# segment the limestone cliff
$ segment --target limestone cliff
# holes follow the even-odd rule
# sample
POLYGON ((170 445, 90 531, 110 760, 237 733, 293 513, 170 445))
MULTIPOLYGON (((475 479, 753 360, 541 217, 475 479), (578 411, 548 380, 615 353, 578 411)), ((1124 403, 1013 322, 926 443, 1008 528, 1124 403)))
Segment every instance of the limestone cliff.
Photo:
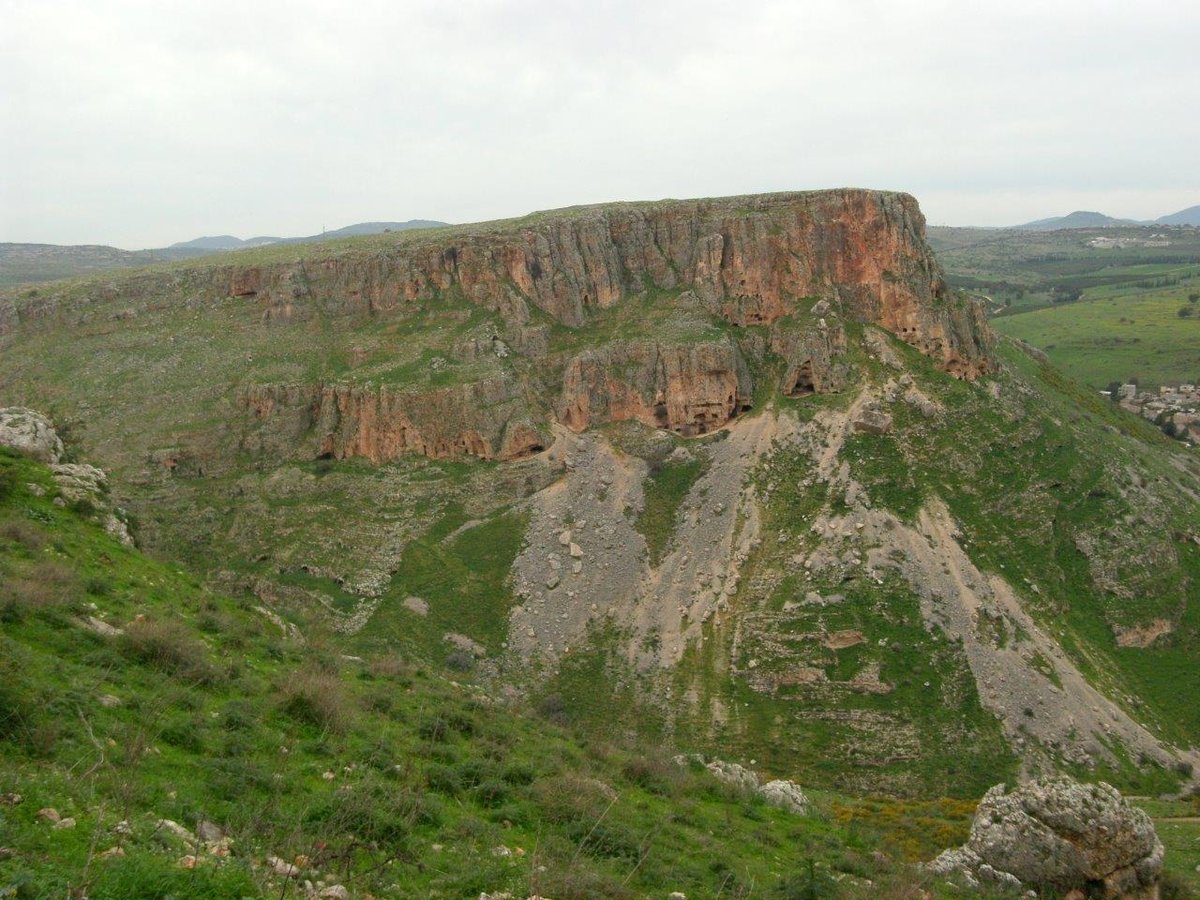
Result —
POLYGON ((344 349, 345 364, 263 371, 246 364, 233 387, 242 447, 287 457, 306 454, 391 459, 404 452, 505 459, 535 451, 553 419, 577 431, 609 420, 634 419, 687 436, 712 431, 749 408, 759 380, 789 397, 840 389, 847 379, 845 323, 859 320, 886 328, 957 376, 972 378, 992 368, 990 332, 977 306, 951 294, 924 238, 924 221, 914 198, 904 194, 850 189, 701 200, 611 204, 541 213, 514 220, 301 248, 279 248, 233 260, 148 270, 115 280, 0 299, 0 332, 42 328, 64 319, 77 326, 120 328, 120 321, 154 316, 175 304, 200 318, 216 308, 238 325, 221 339, 239 365, 321 332, 344 344, 363 326, 403 332, 405 342, 377 349, 371 372, 355 371, 372 354, 355 345, 344 349), (436 353, 464 363, 453 375, 427 369, 436 353), (484 337, 463 332, 482 315, 494 331, 484 337), (424 325, 437 310, 459 316, 445 327, 424 325), (678 305, 667 328, 657 316, 672 302, 678 305), (425 356, 400 357, 416 343, 429 350, 425 356), (455 330, 445 347, 439 335, 455 330))
POLYGON ((545 439, 534 422, 519 388, 509 380, 495 379, 420 392, 395 388, 339 384, 299 385, 257 385, 247 390, 240 399, 256 424, 243 440, 244 449, 267 452, 277 457, 332 458, 364 457, 375 462, 389 461, 408 451, 439 459, 467 455, 487 459, 515 459, 543 449, 545 439))

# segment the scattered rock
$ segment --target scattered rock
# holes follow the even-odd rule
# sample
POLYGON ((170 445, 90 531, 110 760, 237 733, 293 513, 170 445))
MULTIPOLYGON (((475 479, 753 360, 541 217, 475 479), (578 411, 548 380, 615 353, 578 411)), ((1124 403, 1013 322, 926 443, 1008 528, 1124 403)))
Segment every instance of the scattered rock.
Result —
POLYGON ((16 856, 16 851, 11 848, 5 847, 0 847, 0 861, 11 859, 16 856))
POLYGON ((178 866, 183 869, 192 870, 197 867, 199 860, 195 855, 185 855, 177 861, 178 866))
POLYGON ((271 856, 266 859, 267 865, 277 876, 290 879, 294 879, 300 875, 301 870, 295 865, 275 856, 271 856))
POLYGON ((0 805, 11 806, 20 805, 24 799, 21 794, 13 792, 0 795, 0 805))
POLYGON ((72 817, 65 817, 53 823, 53 829, 64 830, 74 828, 76 825, 76 820, 72 817))
POLYGON ((876 408, 866 407, 859 412, 853 422, 853 426, 856 431, 872 434, 884 434, 892 431, 893 417, 889 414, 876 408))
POLYGON ((327 900, 349 900, 351 895, 347 888, 340 884, 336 884, 327 887, 320 891, 318 898, 327 898, 327 900))
POLYGON ((486 657, 487 653, 486 648, 464 635, 456 633, 447 633, 443 635, 443 640, 447 642, 457 649, 471 654, 477 658, 481 658, 486 657))
POLYGON ((36 815, 37 818, 54 823, 60 822, 61 816, 60 814, 56 809, 47 807, 39 810, 36 815))
POLYGON ((103 694, 98 697, 97 700, 100 705, 105 708, 114 708, 119 706, 123 703, 119 698, 111 694, 103 694))
POLYGON ((414 596, 407 596, 403 602, 403 607, 423 617, 427 615, 429 611, 429 606, 427 602, 421 598, 414 596))
POLYGON ((122 629, 105 622, 88 614, 77 619, 78 623, 84 628, 104 637, 114 637, 119 636, 124 633, 122 629))
POLYGON ((1010 790, 1003 783, 989 790, 979 805, 965 846, 945 851, 928 866, 939 874, 962 872, 968 877, 1009 887, 1028 886, 1046 890, 1108 898, 1157 898, 1164 851, 1148 814, 1129 805, 1117 790, 1106 784, 1080 784, 1067 776, 1036 781, 1010 790))
POLYGON ((206 843, 212 843, 222 841, 225 837, 225 833, 219 826, 210 821, 204 820, 200 820, 197 825, 196 833, 200 839, 206 843))
POLYGON ((167 819, 160 819, 156 824, 155 828, 159 831, 165 831, 187 844, 195 847, 199 842, 195 835, 185 827, 174 821, 167 819))
POLYGON ((861 631, 855 630, 842 630, 823 634, 819 642, 828 649, 836 650, 851 647, 865 642, 865 638, 861 631))

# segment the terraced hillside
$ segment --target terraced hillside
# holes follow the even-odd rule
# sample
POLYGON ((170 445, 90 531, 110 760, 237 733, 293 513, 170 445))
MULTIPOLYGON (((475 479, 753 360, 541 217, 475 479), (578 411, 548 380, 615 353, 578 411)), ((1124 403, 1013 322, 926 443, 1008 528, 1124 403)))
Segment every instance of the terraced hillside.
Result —
POLYGON ((1184 787, 1197 760, 1200 540, 1198 463, 1152 430, 993 336, 976 305, 946 285, 912 197, 864 190, 579 208, 498 223, 248 252, 235 264, 181 264, 0 296, 0 399, 50 413, 82 454, 111 470, 112 491, 144 549, 303 634, 324 633, 338 653, 472 664, 491 693, 542 705, 585 731, 723 756, 812 787, 856 794, 972 798, 1007 775, 1061 768, 1156 794, 1184 787))

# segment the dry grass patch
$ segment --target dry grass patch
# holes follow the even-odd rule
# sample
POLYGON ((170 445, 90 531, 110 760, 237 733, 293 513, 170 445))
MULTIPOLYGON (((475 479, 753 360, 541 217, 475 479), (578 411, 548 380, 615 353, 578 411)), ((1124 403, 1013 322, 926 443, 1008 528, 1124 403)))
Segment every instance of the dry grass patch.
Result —
POLYGON ((185 626, 175 621, 144 618, 140 617, 129 623, 121 639, 121 646, 126 655, 142 663, 184 680, 207 685, 217 680, 219 674, 210 661, 205 646, 192 637, 185 626))
POLYGON ((288 715, 298 721, 313 725, 331 732, 342 733, 348 728, 351 718, 351 703, 340 680, 336 675, 317 669, 306 669, 294 673, 279 689, 281 697, 281 709, 288 715))

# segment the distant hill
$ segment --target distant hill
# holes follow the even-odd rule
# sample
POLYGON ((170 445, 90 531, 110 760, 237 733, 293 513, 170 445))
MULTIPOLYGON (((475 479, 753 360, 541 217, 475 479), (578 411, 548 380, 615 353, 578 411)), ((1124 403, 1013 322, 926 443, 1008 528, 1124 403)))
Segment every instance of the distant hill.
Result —
POLYGON ((258 237, 245 240, 229 235, 202 237, 187 241, 174 243, 167 249, 193 249, 211 251, 220 251, 238 249, 246 247, 280 242, 286 240, 278 237, 258 237))
POLYGON ((47 244, 21 243, 0 243, 0 286, 46 281, 95 273, 110 269, 144 265, 165 259, 152 251, 129 251, 109 246, 96 245, 63 246, 47 244))
POLYGON ((1155 224, 1174 225, 1187 225, 1200 226, 1200 205, 1196 205, 1172 214, 1163 216, 1155 220, 1155 224))
POLYGON ((449 223, 432 220, 410 220, 403 222, 372 222, 358 223, 334 230, 307 236, 286 238, 266 236, 256 237, 244 240, 231 235, 224 235, 198 238, 188 241, 172 244, 169 249, 201 249, 211 251, 223 251, 279 243, 307 243, 344 237, 379 234, 389 231, 397 231, 444 226, 449 223))
POLYGON ((1038 231, 1049 231, 1065 229, 1092 228, 1142 224, 1134 220, 1114 218, 1098 212, 1090 211, 1076 211, 1067 215, 1037 220, 1013 227, 1019 230, 1038 231))
POLYGON ((359 223, 316 235, 288 238, 260 236, 244 240, 231 235, 206 236, 173 244, 168 247, 133 251, 102 245, 63 245, 20 243, 0 243, 0 287, 43 282, 97 273, 107 270, 147 265, 272 244, 292 244, 317 242, 337 238, 443 226, 448 223, 430 220, 411 220, 404 222, 373 222, 359 223))

